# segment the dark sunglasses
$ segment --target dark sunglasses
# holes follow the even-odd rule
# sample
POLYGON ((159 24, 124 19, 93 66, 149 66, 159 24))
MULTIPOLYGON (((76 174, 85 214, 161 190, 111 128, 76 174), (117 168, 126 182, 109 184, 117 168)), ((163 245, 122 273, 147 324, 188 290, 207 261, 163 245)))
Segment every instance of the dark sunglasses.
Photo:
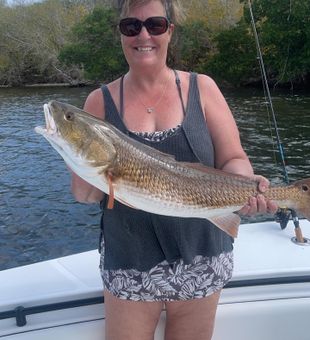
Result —
POLYGON ((142 21, 136 18, 131 17, 125 18, 120 20, 119 27, 120 31, 123 35, 131 37, 136 36, 141 32, 143 26, 145 27, 150 35, 160 35, 166 32, 169 26, 169 22, 166 17, 156 16, 154 17, 150 17, 144 21, 142 21))

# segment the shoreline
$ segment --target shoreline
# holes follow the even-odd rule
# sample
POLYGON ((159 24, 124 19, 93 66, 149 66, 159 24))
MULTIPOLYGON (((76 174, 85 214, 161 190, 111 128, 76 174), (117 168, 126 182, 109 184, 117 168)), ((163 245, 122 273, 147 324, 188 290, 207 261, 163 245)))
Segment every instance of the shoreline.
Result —
POLYGON ((94 86, 97 84, 94 82, 82 82, 80 83, 73 84, 71 83, 39 83, 20 85, 16 86, 8 85, 0 85, 0 89, 3 88, 7 89, 10 88, 14 89, 15 88, 43 88, 62 87, 81 87, 90 86, 94 86))
MULTIPOLYGON (((89 87, 98 86, 98 87, 107 82, 103 81, 101 82, 95 81, 84 81, 86 82, 72 83, 39 83, 19 85, 18 86, 10 85, 0 85, 0 89, 11 89, 44 88, 70 88, 89 87)), ((253 85, 248 84, 241 86, 235 86, 231 84, 224 81, 217 81, 219 88, 224 91, 232 90, 245 89, 257 89, 262 90, 262 86, 259 84, 251 84, 253 85)), ((284 92, 293 94, 294 93, 304 93, 309 94, 310 87, 303 87, 295 86, 293 89, 285 87, 280 87, 274 88, 269 84, 271 92, 284 92)))

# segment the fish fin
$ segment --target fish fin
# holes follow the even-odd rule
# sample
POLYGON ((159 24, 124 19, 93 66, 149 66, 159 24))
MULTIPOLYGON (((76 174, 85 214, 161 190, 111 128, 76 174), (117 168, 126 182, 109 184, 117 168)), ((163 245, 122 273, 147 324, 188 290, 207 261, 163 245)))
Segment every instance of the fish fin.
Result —
POLYGON ((235 238, 238 236, 238 230, 241 220, 241 218, 236 214, 234 213, 230 213, 226 215, 209 218, 207 219, 211 222, 229 235, 235 238))
POLYGON ((114 193, 114 189, 113 178, 111 174, 108 174, 107 176, 109 191, 109 196, 107 205, 107 209, 113 209, 114 205, 114 200, 115 198, 114 193))

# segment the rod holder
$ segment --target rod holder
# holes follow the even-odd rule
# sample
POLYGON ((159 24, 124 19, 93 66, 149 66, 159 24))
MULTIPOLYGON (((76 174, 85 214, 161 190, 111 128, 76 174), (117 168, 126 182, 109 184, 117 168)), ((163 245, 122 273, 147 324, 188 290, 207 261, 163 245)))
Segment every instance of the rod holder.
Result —
POLYGON ((305 240, 303 236, 302 231, 300 227, 295 227, 295 231, 294 229, 295 233, 296 239, 298 243, 305 243, 305 240))
POLYGON ((294 224, 295 228, 294 227, 296 243, 299 244, 307 243, 306 239, 303 236, 302 231, 299 224, 299 220, 297 214, 295 210, 291 210, 292 219, 294 224))

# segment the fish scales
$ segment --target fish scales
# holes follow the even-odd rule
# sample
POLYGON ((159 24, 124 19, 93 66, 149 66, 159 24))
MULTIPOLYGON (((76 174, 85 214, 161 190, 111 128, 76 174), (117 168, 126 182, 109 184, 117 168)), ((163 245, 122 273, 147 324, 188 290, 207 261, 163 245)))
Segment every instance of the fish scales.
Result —
MULTIPOLYGON (((151 194, 159 197, 164 200, 176 200, 185 205, 197 205, 201 207, 213 207, 215 208, 232 205, 241 205, 245 203, 249 197, 257 195, 258 191, 257 187, 258 183, 250 179, 244 177, 230 176, 220 176, 217 174, 209 174, 203 173, 192 168, 186 168, 182 167, 177 164, 166 159, 155 159, 151 157, 146 157, 145 154, 134 148, 129 152, 124 152, 129 149, 121 145, 116 152, 119 154, 119 169, 123 181, 145 190, 151 194), (178 185, 180 181, 184 186, 178 185)), ((286 187, 272 187, 265 195, 266 198, 277 201, 287 200, 288 197, 302 198, 300 192, 295 186, 290 186, 286 187)))
POLYGON ((257 193, 257 183, 246 178, 230 178, 213 174, 207 174, 195 169, 178 165, 176 162, 168 159, 156 159, 148 156, 133 147, 130 151, 123 145, 116 146, 118 156, 116 168, 116 173, 118 173, 124 185, 132 186, 146 191, 152 196, 167 201, 172 201, 179 204, 199 207, 203 208, 208 207, 212 207, 216 208, 231 205, 242 205, 251 196, 257 193))

